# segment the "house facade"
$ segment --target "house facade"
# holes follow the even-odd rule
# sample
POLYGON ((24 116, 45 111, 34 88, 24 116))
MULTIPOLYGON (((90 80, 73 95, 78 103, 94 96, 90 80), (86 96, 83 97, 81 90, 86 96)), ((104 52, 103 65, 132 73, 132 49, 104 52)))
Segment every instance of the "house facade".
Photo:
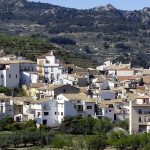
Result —
POLYGON ((63 69, 59 62, 53 54, 52 52, 50 53, 37 58, 37 70, 39 78, 39 80, 44 82, 47 83, 53 83, 58 81, 59 77, 63 72, 63 69))

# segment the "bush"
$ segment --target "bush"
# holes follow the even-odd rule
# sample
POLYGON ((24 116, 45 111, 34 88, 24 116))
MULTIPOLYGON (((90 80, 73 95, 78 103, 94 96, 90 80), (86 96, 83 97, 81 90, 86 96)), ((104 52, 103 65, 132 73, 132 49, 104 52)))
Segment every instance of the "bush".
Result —
POLYGON ((3 93, 8 96, 11 96, 12 93, 10 89, 6 87, 0 86, 0 93, 3 93))
POLYGON ((53 148, 61 148, 61 150, 64 146, 68 146, 69 142, 68 144, 69 141, 61 137, 55 136, 55 137, 51 144, 53 148))
POLYGON ((69 38, 65 37, 57 36, 59 37, 53 37, 48 40, 52 43, 60 44, 69 45, 76 45, 76 42, 73 40, 69 38))
POLYGON ((103 135, 97 135, 95 136, 89 136, 86 140, 86 142, 88 150, 97 150, 104 149, 106 147, 107 143, 107 137, 103 135))
POLYGON ((10 131, 11 130, 11 126, 10 125, 14 122, 12 117, 7 116, 1 120, 0 123, 1 130, 6 130, 10 131))

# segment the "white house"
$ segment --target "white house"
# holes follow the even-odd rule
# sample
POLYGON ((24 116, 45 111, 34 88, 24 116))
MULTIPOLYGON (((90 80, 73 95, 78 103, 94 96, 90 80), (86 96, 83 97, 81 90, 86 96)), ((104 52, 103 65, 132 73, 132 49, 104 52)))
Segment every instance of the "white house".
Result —
POLYGON ((106 61, 103 63, 104 64, 95 68, 100 71, 105 71, 105 68, 108 67, 112 65, 112 62, 110 61, 106 61))
POLYGON ((0 60, 0 85, 6 87, 13 89, 14 88, 18 88, 20 83, 20 68, 19 64, 12 61, 8 61, 0 60))
POLYGON ((22 71, 20 75, 20 84, 25 85, 29 85, 31 83, 37 83, 38 81, 38 76, 36 72, 22 71))
POLYGON ((131 97, 130 102, 130 106, 129 123, 129 128, 130 134, 133 134, 141 132, 150 132, 150 114, 149 116, 150 112, 150 96, 146 95, 141 96, 137 94, 137 96, 135 97, 131 97))
POLYGON ((13 117, 13 102, 12 97, 4 95, 2 92, 0 95, 0 120, 7 116, 13 117))
POLYGON ((30 119, 34 119, 34 115, 31 113, 30 112, 31 107, 30 103, 35 101, 33 98, 29 97, 14 97, 13 100, 14 117, 14 120, 17 121, 26 121, 30 119))
POLYGON ((126 67, 127 68, 124 68, 118 69, 116 73, 117 77, 124 76, 132 76, 130 77, 134 76, 134 70, 126 67))
POLYGON ((57 82, 59 78, 59 77, 63 72, 63 67, 60 65, 59 60, 56 59, 52 52, 50 53, 49 53, 45 55, 43 55, 37 58, 37 71, 39 76, 39 80, 41 80, 45 82, 46 83, 50 83, 57 82))
POLYGON ((56 126, 61 123, 64 118, 64 117, 69 116, 76 116, 77 112, 74 106, 74 104, 68 101, 57 99, 59 100, 50 100, 46 102, 43 102, 42 105, 42 124, 44 124, 48 126, 56 126))
POLYGON ((90 117, 94 117, 95 113, 95 102, 87 97, 84 93, 81 93, 77 94, 62 94, 58 95, 56 100, 52 100, 46 101, 42 103, 41 102, 42 108, 42 124, 44 124, 48 126, 56 126, 61 123, 64 118, 64 117, 71 116, 75 116, 90 117))
POLYGON ((63 74, 61 75, 59 80, 60 84, 64 84, 77 85, 81 87, 86 87, 89 82, 89 78, 87 74, 87 76, 84 76, 76 74, 63 74))
POLYGON ((76 113, 77 116, 88 117, 86 116, 90 117, 94 117, 95 113, 95 100, 92 99, 87 96, 86 94, 82 93, 76 93, 72 94, 61 94, 57 96, 58 101, 59 100, 62 100, 69 101, 75 105, 76 106, 74 106, 77 111, 77 115, 76 113))

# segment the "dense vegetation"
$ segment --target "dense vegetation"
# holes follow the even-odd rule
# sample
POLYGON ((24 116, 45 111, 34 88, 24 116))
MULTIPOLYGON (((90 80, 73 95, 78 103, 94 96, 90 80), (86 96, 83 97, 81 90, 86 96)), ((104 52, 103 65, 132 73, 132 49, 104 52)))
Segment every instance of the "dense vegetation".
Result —
POLYGON ((53 49, 53 46, 45 41, 38 39, 27 36, 14 36, 0 35, 0 47, 2 50, 3 48, 7 55, 8 54, 16 54, 18 56, 23 56, 29 59, 34 60, 36 59, 36 56, 43 54, 47 52, 49 52, 49 50, 53 49))
MULTIPOLYGON (((120 150, 130 148, 135 150, 139 148, 144 150, 148 150, 150 142, 150 134, 145 134, 129 135, 128 132, 122 129, 115 130, 112 128, 116 127, 123 127, 124 129, 128 128, 127 121, 112 122, 107 118, 100 120, 92 118, 70 117, 64 118, 64 120, 60 126, 53 128, 49 128, 43 125, 38 128, 36 126, 36 122, 31 120, 22 122, 15 122, 11 117, 7 117, 0 121, 0 126, 2 131, 0 133, 0 148, 16 147, 37 146, 46 147, 75 150, 75 149, 94 150, 104 149, 105 147, 112 146, 120 150)), ((35 148, 38 149, 38 147, 35 148)))
POLYGON ((49 43, 49 41, 40 39, 41 38, 37 38, 30 36, 16 36, 0 35, 0 49, 2 49, 4 50, 6 54, 14 54, 18 56, 22 56, 26 58, 31 60, 36 61, 36 58, 41 55, 49 52, 52 50, 53 50, 56 56, 63 62, 68 64, 72 63, 76 65, 84 67, 88 67, 93 65, 93 62, 88 60, 88 57, 86 56, 80 55, 77 53, 72 52, 72 53, 67 52, 67 51, 60 47, 57 47, 49 43))

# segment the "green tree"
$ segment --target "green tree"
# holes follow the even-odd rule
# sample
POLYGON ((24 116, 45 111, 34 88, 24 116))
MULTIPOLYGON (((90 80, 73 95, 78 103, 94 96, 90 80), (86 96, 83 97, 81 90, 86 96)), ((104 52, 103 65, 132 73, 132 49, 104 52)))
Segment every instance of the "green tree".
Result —
POLYGON ((11 144, 10 141, 9 135, 2 134, 4 135, 0 134, 0 148, 3 149, 7 149, 10 145, 11 144))
POLYGON ((11 96, 12 93, 10 89, 6 87, 0 86, 0 93, 3 93, 8 96, 11 96))
POLYGON ((22 129, 26 130, 27 131, 36 131, 37 127, 36 125, 36 121, 32 120, 28 120, 30 121, 26 121, 22 122, 22 129))
POLYGON ((95 126, 95 132, 99 134, 105 134, 112 129, 113 125, 113 124, 109 118, 106 117, 101 120, 98 120, 95 126))
POLYGON ((7 116, 1 120, 0 123, 1 130, 11 130, 11 129, 10 125, 14 122, 13 118, 9 116, 7 116))
POLYGON ((116 121, 114 122, 114 126, 120 127, 126 130, 129 130, 129 121, 128 120, 124 120, 122 121, 116 121))
POLYGON ((87 149, 90 150, 97 150, 104 149, 106 147, 107 143, 107 137, 103 135, 98 135, 94 136, 96 135, 90 135, 92 136, 88 136, 86 139, 87 149))
MULTIPOLYGON (((118 140, 124 138, 128 136, 124 131, 112 131, 108 133, 108 142, 110 145, 115 146, 117 141, 118 142, 118 140)), ((120 141, 119 141, 120 142, 120 141)), ((121 142, 122 142, 122 141, 121 142)), ((120 144, 120 143, 119 144, 120 144)))

